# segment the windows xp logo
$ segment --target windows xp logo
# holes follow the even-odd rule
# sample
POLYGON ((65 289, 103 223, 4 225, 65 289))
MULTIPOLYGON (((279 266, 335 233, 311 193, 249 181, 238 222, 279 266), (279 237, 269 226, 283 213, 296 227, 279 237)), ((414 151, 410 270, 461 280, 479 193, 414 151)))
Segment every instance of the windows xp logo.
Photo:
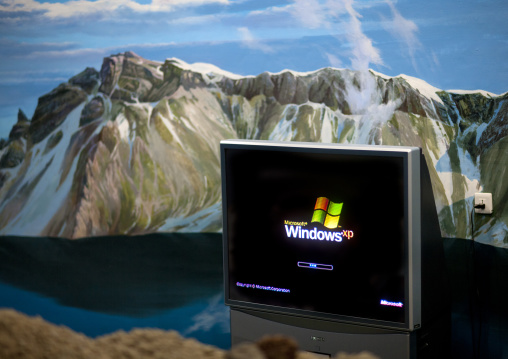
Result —
POLYGON ((311 222, 316 222, 320 223, 326 227, 330 229, 334 229, 339 227, 339 220, 343 205, 343 203, 336 203, 331 201, 325 197, 317 198, 311 222))
POLYGON ((312 228, 308 228, 308 223, 288 220, 284 221, 286 234, 288 238, 310 239, 313 240, 333 242, 342 242, 343 237, 349 239, 353 238, 354 234, 352 230, 336 230, 340 228, 339 221, 343 205, 343 203, 336 203, 331 201, 325 197, 317 197, 311 222, 318 222, 332 231, 320 230, 316 227, 312 228))

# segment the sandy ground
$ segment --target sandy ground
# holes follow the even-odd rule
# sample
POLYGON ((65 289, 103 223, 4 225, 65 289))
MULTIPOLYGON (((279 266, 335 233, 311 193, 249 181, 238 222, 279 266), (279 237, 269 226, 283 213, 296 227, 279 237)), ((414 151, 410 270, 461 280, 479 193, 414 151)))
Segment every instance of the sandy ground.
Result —
MULTIPOLYGON (((56 359, 60 358, 71 359, 194 359, 202 358, 213 359, 319 359, 313 354, 298 351, 297 345, 290 339, 278 336, 263 338, 257 343, 238 345, 227 351, 208 345, 203 344, 195 340, 183 338, 178 332, 155 329, 135 329, 129 332, 120 331, 94 339, 88 337, 63 326, 57 326, 47 322, 39 317, 30 317, 10 309, 0 309, 0 359, 56 359)), ((366 352, 354 355, 338 354, 334 359, 377 359, 366 352)))

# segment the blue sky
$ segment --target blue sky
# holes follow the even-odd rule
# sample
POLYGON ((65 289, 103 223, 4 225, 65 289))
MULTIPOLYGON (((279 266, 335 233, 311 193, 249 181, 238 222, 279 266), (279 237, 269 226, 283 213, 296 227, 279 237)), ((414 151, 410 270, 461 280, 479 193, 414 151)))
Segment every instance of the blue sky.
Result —
POLYGON ((357 69, 368 68, 393 76, 402 73, 420 78, 441 89, 485 90, 499 94, 508 91, 508 4, 505 0, 401 0, 397 1, 363 0, 81 0, 67 1, 0 0, 0 137, 6 137, 16 120, 19 107, 31 118, 39 97, 87 67, 100 68, 103 57, 130 50, 148 59, 162 61, 169 57, 178 57, 187 62, 208 62, 231 72, 243 75, 255 75, 265 71, 277 72, 286 69, 309 71, 328 66, 357 69))

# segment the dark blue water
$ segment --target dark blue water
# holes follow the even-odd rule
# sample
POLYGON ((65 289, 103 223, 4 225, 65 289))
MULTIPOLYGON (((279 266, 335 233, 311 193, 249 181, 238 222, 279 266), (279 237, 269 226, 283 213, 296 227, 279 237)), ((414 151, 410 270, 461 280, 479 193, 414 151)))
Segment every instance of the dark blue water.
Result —
MULTIPOLYGON (((55 324, 65 325, 78 332, 95 337, 122 329, 128 331, 133 328, 155 328, 176 330, 186 337, 193 337, 204 343, 226 349, 230 348, 229 310, 223 304, 222 240, 220 234, 155 234, 135 237, 117 236, 88 239, 75 241, 51 238, 0 237, 0 307, 12 308, 32 316, 37 315, 55 324)), ((508 305, 508 250, 457 239, 447 239, 444 243, 452 300, 452 358, 476 358, 495 358, 508 359, 508 305)))
POLYGON ((195 338, 204 343, 226 349, 230 347, 229 321, 229 310, 223 304, 222 269, 222 247, 220 234, 154 234, 134 237, 120 236, 95 238, 75 241, 54 238, 0 237, 0 307, 12 308, 29 315, 39 315, 46 320, 55 324, 64 325, 91 337, 95 337, 121 330, 128 331, 133 328, 155 328, 179 331, 183 336, 195 338))

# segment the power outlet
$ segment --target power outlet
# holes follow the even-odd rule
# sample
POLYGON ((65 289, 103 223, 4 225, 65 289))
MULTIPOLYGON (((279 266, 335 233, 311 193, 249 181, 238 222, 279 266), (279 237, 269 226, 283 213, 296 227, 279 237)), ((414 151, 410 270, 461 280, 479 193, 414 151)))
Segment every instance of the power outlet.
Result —
POLYGON ((475 206, 483 204, 485 205, 485 208, 475 208, 475 213, 480 214, 491 214, 493 213, 493 209, 492 194, 490 193, 475 193, 474 200, 474 204, 475 206))

